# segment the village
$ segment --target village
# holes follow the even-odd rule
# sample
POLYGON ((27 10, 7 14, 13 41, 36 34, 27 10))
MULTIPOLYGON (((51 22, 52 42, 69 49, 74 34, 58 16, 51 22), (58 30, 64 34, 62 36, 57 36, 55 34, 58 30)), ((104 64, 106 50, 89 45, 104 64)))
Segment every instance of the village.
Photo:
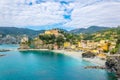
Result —
MULTIPOLYGON (((93 54, 98 57, 102 59, 106 59, 107 55, 111 54, 111 52, 116 46, 117 39, 110 40, 106 40, 102 39, 98 41, 92 40, 75 40, 75 42, 73 45, 73 41, 66 41, 66 37, 61 33, 60 32, 59 30, 54 30, 55 29, 51 30, 48 30, 43 33, 39 35, 39 37, 34 38, 34 39, 31 43, 28 37, 26 36, 24 36, 21 40, 20 49, 31 49, 29 48, 36 49, 43 49, 58 50, 62 50, 75 51, 79 51, 91 54, 93 54), (57 38, 58 38, 58 40, 58 42, 54 40, 57 40, 57 38), (46 37, 43 36, 45 36, 48 35, 46 39, 46 37), (42 36, 41 40, 40 37, 40 36, 42 36), (64 41, 61 40, 65 39, 64 40, 64 41), (60 37, 59 39, 58 36, 59 37, 60 37), (42 39, 43 37, 43 41, 42 39), (50 36, 51 35, 53 36, 50 36)), ((98 37, 99 36, 102 34, 93 34, 98 37)), ((113 37, 116 36, 116 34, 114 33, 115 35, 113 35, 113 37)), ((108 33, 107 31, 106 35, 108 33)), ((82 36, 80 35, 79 35, 80 37, 82 36)), ((103 34, 102 36, 104 36, 103 34)))

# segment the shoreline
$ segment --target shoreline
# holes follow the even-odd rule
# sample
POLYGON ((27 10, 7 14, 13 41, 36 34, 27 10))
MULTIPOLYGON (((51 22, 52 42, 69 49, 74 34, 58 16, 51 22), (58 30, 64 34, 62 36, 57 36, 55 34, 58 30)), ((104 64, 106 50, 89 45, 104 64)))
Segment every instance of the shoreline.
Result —
POLYGON ((16 49, 19 51, 49 51, 49 49, 16 49))
POLYGON ((18 51, 49 51, 57 53, 63 54, 67 56, 69 56, 75 59, 80 60, 81 59, 89 62, 100 66, 105 66, 105 60, 101 60, 101 59, 96 57, 94 58, 82 58, 82 52, 71 51, 63 50, 56 50, 42 49, 18 49, 18 51))
POLYGON ((82 52, 71 51, 61 50, 52 50, 52 52, 64 54, 64 55, 69 56, 75 59, 79 59, 77 60, 81 59, 89 62, 95 64, 99 66, 105 66, 105 60, 101 60, 101 59, 96 57, 94 58, 82 58, 82 52))

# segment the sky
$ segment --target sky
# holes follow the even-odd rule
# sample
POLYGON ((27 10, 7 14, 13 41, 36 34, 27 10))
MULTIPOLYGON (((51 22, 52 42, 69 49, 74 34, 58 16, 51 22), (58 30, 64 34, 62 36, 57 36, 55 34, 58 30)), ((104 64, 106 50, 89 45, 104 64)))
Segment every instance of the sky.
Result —
POLYGON ((114 27, 118 27, 116 26, 120 25, 120 0, 0 0, 0 26, 5 27, 18 27, 23 28, 40 29, 44 29, 59 28, 63 28, 69 30, 79 28, 86 28, 90 26, 96 25, 97 26, 114 27))

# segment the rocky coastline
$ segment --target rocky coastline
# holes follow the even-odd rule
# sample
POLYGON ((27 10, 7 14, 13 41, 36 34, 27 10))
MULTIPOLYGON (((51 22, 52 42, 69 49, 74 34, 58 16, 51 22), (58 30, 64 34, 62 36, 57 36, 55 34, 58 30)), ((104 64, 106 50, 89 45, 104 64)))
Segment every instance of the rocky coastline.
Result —
POLYGON ((115 73, 118 78, 120 78, 120 54, 115 54, 117 55, 112 55, 108 56, 105 64, 108 71, 115 73))

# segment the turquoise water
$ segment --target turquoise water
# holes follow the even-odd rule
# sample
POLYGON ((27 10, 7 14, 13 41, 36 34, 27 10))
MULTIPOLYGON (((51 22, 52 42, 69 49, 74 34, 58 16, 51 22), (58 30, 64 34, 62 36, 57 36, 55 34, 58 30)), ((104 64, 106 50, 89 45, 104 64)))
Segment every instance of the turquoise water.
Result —
MULTIPOLYGON (((0 80, 117 80, 112 73, 109 73, 104 70, 85 69, 84 70, 84 66, 92 65, 94 64, 81 60, 77 60, 67 56, 61 54, 57 54, 52 52, 44 51, 38 52, 40 51, 26 51, 22 52, 16 51, 12 51, 8 52, 1 52, 0 54, 6 54, 6 56, 4 56, 0 57, 0 80)), ((0 48, 13 48, 15 49, 19 46, 13 45, 0 45, 0 48)))

